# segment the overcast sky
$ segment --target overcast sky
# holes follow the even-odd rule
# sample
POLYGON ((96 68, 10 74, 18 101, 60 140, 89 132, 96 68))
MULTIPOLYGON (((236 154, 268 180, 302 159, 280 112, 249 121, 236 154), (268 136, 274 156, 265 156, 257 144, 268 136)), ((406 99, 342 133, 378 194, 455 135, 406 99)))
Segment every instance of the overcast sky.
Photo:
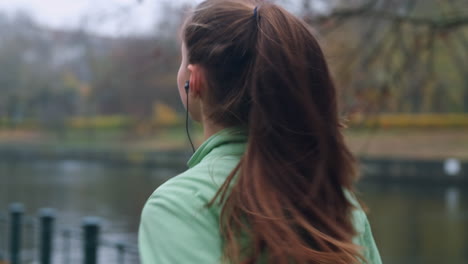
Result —
MULTIPOLYGON (((161 17, 161 4, 164 3, 175 6, 184 3, 191 3, 196 4, 203 0, 0 0, 0 11, 5 11, 11 14, 19 10, 23 10, 31 14, 34 18, 42 23, 55 27, 74 27, 83 26, 83 17, 87 18, 87 27, 93 31, 106 34, 115 35, 149 32, 154 29, 155 22, 161 17)), ((314 8, 318 10, 322 9, 327 2, 335 2, 332 0, 317 0, 312 2, 314 8)), ((298 2, 297 0, 280 0, 283 4, 287 2, 291 3, 298 2)), ((294 11, 293 5, 289 5, 288 9, 294 11)))
POLYGON ((89 26, 93 31, 115 35, 139 32, 151 31, 155 21, 160 15, 160 8, 157 7, 163 2, 170 3, 174 6, 183 2, 191 2, 196 3, 201 1, 195 0, 144 0, 139 2, 138 0, 0 0, 0 10, 13 13, 19 10, 23 10, 31 14, 34 18, 42 23, 55 27, 75 27, 82 24, 83 17, 87 17, 89 22, 89 26))

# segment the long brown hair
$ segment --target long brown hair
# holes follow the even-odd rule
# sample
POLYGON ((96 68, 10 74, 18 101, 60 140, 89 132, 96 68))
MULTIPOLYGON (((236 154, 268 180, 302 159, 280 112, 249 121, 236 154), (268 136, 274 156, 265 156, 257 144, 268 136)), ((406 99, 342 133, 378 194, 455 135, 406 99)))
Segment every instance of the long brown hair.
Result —
POLYGON ((248 126, 248 143, 246 151, 238 165, 231 173, 209 205, 213 205, 217 200, 222 207, 220 218, 220 226, 224 241, 224 258, 233 263, 254 263, 265 257, 271 263, 357 263, 363 259, 358 246, 351 242, 356 233, 351 217, 353 206, 344 195, 344 189, 351 190, 356 177, 355 160, 344 142, 340 129, 335 89, 323 54, 308 25, 279 6, 268 2, 251 0, 207 0, 197 6, 184 25, 183 38, 187 48, 189 63, 203 66, 209 91, 210 119, 225 126, 244 125, 248 126))

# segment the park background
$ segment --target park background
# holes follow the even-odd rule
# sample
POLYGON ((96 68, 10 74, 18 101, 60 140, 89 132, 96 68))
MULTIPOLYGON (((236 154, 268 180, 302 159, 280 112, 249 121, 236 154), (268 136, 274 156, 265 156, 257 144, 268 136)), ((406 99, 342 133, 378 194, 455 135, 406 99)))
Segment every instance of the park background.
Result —
MULTIPOLYGON (((79 263, 83 261, 83 217, 98 216, 101 229, 98 263, 138 263, 136 247, 139 216, 144 202, 158 185, 184 170, 191 151, 185 130, 185 113, 177 91, 176 76, 180 61, 179 28, 191 6, 201 1, 133 0, 80 1, 32 0, 15 1, 5 0, 0 3, 0 262, 12 259, 12 210, 23 212, 19 259, 24 263, 39 263, 41 238, 38 211, 46 206, 55 209, 55 223, 52 258, 57 263, 79 263)), ((347 142, 362 164, 362 179, 357 186, 361 199, 369 206, 369 216, 384 263, 467 263, 468 256, 468 201, 466 184, 468 179, 468 2, 464 0, 279 0, 277 2, 304 19, 311 25, 325 52, 340 93, 340 106, 347 142)), ((190 130, 196 146, 202 143, 201 126, 190 123, 190 130)))

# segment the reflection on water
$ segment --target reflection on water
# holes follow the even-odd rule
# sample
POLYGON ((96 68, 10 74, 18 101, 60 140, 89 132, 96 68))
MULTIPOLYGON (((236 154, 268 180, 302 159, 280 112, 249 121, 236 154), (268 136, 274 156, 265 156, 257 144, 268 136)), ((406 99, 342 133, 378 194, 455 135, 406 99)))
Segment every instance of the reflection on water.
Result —
MULTIPOLYGON (((11 202, 24 202, 28 215, 36 215, 40 207, 52 207, 58 210, 59 216, 58 223, 60 227, 80 227, 82 216, 95 215, 105 219, 103 230, 107 238, 123 240, 136 245, 137 238, 136 233, 142 206, 153 190, 161 183, 183 170, 153 169, 134 167, 111 167, 95 163, 71 161, 57 162, 38 162, 0 163, 0 212, 5 212, 11 202)), ((464 189, 458 187, 400 185, 361 183, 358 188, 362 193, 362 198, 369 208, 372 228, 385 263, 411 264, 424 263, 468 263, 468 208, 468 198, 464 189)))
POLYGON ((457 187, 431 186, 427 184, 417 185, 391 185, 361 184, 362 197, 370 209, 370 219, 376 240, 386 263, 468 263, 468 198, 465 189, 457 187))
POLYGON ((111 167, 89 162, 66 161, 57 163, 41 162, 0 163, 0 210, 5 210, 12 201, 24 203, 28 214, 36 214, 38 209, 42 207, 52 207, 57 209, 61 218, 61 222, 65 224, 79 227, 81 223, 81 218, 87 215, 97 215, 104 218, 114 232, 134 232, 138 226, 139 216, 143 204, 154 189, 168 178, 179 172, 172 170, 166 170, 149 169, 134 167, 111 167))
MULTIPOLYGON (((13 202, 19 202, 24 204, 26 208, 26 215, 36 216, 39 208, 50 207, 57 209, 58 216, 57 224, 59 232, 67 228, 81 229, 82 217, 91 215, 101 217, 103 221, 102 226, 103 238, 114 243, 123 242, 137 246, 137 231, 141 209, 146 200, 155 188, 170 177, 176 175, 178 171, 163 169, 149 169, 134 167, 111 167, 96 163, 71 161, 57 162, 37 162, 0 163, 0 213, 7 214, 8 205, 13 202)), ((81 263, 81 241, 72 238, 72 263, 81 263)), ((37 239, 34 235, 35 231, 30 228, 24 232, 23 238, 24 242, 23 246, 27 249, 34 248, 34 244, 37 239)), ((61 255, 64 241, 60 236, 56 242, 55 263, 62 263, 64 259, 61 255)), ((100 254, 101 263, 115 263, 115 249, 100 254)), ((5 226, 0 224, 0 251, 5 249, 6 239, 5 226)), ((27 259, 33 259, 37 257, 37 253, 26 250, 27 259)))

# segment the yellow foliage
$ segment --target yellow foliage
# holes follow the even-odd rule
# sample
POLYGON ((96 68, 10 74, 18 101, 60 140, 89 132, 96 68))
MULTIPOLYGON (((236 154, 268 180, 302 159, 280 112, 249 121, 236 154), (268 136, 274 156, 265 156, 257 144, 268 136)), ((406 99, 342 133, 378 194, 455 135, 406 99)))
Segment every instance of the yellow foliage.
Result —
POLYGON ((69 87, 75 88, 79 87, 80 83, 80 82, 73 72, 66 72, 63 77, 63 83, 69 87))
POLYGON ((380 115, 366 117, 362 115, 355 115, 350 118, 350 125, 353 127, 372 127, 395 128, 436 128, 459 127, 468 127, 468 114, 382 114, 380 115))
POLYGON ((80 95, 86 97, 90 95, 91 91, 91 86, 87 83, 82 82, 76 77, 74 73, 70 72, 68 72, 63 75, 63 81, 66 86, 76 89, 78 89, 80 95))
POLYGON ((153 113, 153 120, 156 125, 161 126, 171 126, 181 124, 181 119, 177 112, 169 106, 163 103, 158 102, 154 104, 153 113))
POLYGON ((20 121, 18 121, 12 120, 7 117, 3 116, 4 117, 0 117, 0 127, 12 127, 24 129, 36 129, 40 127, 40 124, 38 120, 27 118, 29 119, 23 119, 20 121))

